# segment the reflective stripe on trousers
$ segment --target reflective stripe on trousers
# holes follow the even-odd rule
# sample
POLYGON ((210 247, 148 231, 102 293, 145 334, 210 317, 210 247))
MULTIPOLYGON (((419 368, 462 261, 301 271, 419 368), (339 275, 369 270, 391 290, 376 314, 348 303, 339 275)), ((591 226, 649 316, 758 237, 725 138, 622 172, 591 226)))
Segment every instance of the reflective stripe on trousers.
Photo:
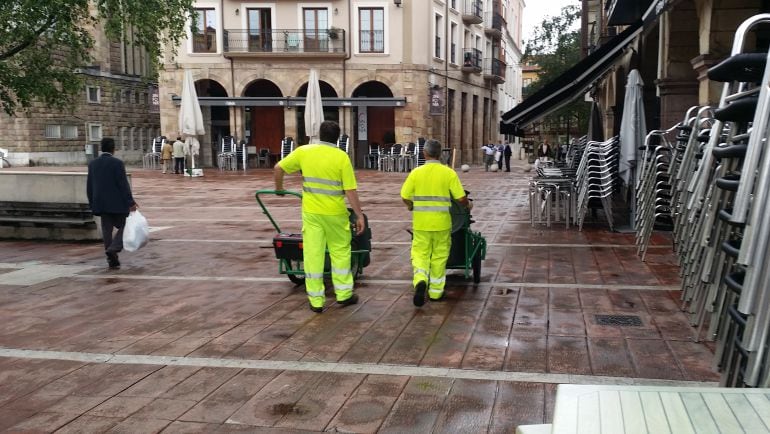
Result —
POLYGON ((350 268, 351 235, 348 215, 331 216, 308 213, 302 213, 303 225, 302 229, 303 239, 303 256, 305 276, 305 284, 310 304, 315 307, 323 307, 325 301, 323 276, 325 260, 325 253, 327 244, 330 256, 332 271, 331 275, 337 300, 346 300, 352 296, 353 284, 353 278, 350 268))
POLYGON ((428 285, 428 291, 430 298, 439 298, 443 293, 445 285, 446 264, 449 256, 451 245, 451 230, 439 231, 430 231, 414 230, 411 252, 411 259, 414 272, 413 285, 416 286, 419 281, 425 281, 428 285))

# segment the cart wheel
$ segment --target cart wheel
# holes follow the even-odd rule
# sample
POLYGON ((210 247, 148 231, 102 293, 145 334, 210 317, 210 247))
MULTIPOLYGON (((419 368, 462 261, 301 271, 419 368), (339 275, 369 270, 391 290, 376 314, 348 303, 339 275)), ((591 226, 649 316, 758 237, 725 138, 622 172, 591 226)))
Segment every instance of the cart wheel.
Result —
POLYGON ((473 282, 477 284, 480 283, 481 275, 481 258, 479 253, 477 253, 474 257, 472 261, 473 281, 473 282))
POLYGON ((293 274, 288 274, 288 277, 290 281, 296 285, 301 285, 305 283, 305 279, 303 274, 302 276, 293 274))

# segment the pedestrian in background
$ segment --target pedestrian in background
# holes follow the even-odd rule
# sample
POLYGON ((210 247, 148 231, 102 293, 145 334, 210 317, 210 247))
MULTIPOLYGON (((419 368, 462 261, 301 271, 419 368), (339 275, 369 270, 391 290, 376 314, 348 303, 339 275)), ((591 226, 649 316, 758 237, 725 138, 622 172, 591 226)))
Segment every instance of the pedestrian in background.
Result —
POLYGON ((351 267, 351 229, 349 212, 345 204, 345 196, 356 216, 356 234, 361 235, 365 229, 365 218, 359 204, 356 181, 350 157, 334 144, 340 135, 339 125, 332 121, 323 121, 320 127, 320 142, 300 146, 276 164, 274 171, 275 190, 282 192, 284 174, 301 171, 303 183, 302 216, 303 257, 306 289, 311 311, 318 313, 323 312, 325 303, 324 272, 327 245, 331 262, 331 275, 337 303, 346 306, 356 304, 359 297, 353 292, 354 283, 351 267))
POLYGON ((181 137, 177 137, 176 141, 173 144, 174 171, 175 174, 184 174, 184 161, 185 157, 184 144, 181 139, 181 137))
POLYGON ((437 301, 443 297, 446 277, 446 264, 450 253, 452 220, 450 213, 451 204, 453 199, 470 210, 472 205, 468 199, 457 174, 453 169, 440 163, 441 146, 437 140, 428 140, 423 150, 426 163, 410 172, 401 189, 400 195, 407 208, 412 211, 413 231, 411 258, 413 269, 414 305, 420 308, 425 302, 426 289, 430 300, 437 301))
POLYGON ((161 148, 161 156, 162 174, 166 174, 172 159, 173 150, 172 146, 167 140, 163 139, 163 144, 161 148))
POLYGON ((498 171, 502 172, 503 164, 504 147, 502 143, 501 143, 497 145, 495 155, 498 166, 498 171))
POLYGON ((506 172, 510 172, 510 162, 512 154, 512 149, 509 142, 506 142, 504 148, 503 155, 505 162, 506 172))
POLYGON ((123 248, 123 231, 128 213, 136 210, 137 206, 133 198, 123 162, 114 156, 115 143, 113 138, 106 137, 101 140, 101 155, 89 163, 87 177, 87 197, 93 214, 101 217, 102 236, 109 269, 120 269, 120 264, 118 254, 123 248))
POLYGON ((494 161, 495 147, 491 144, 486 144, 482 146, 482 150, 484 153, 484 159, 485 171, 489 171, 490 168, 494 161))

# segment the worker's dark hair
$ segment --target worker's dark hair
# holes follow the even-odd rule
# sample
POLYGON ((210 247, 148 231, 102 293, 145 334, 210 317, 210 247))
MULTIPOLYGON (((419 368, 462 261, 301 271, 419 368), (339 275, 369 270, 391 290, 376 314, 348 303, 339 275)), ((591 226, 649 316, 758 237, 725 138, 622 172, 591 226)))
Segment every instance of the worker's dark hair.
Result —
POLYGON ((105 137, 101 139, 100 147, 101 151, 101 152, 112 153, 114 152, 115 148, 115 142, 113 138, 109 137, 105 137))
POLYGON ((426 142, 424 147, 424 151, 427 156, 433 158, 438 159, 441 155, 442 148, 440 143, 436 140, 431 139, 426 142))
POLYGON ((325 121, 321 123, 319 133, 321 141, 332 143, 336 142, 340 136, 340 127, 336 122, 332 121, 325 121))
POLYGON ((180 141, 182 140, 181 137, 176 137, 178 138, 175 140, 180 141))

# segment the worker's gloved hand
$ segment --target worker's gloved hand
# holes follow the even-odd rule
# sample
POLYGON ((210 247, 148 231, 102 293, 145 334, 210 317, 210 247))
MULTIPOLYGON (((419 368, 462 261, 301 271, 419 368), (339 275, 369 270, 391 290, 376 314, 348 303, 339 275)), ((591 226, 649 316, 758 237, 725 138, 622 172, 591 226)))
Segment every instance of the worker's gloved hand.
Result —
POLYGON ((467 208, 469 211, 472 210, 473 206, 473 203, 470 199, 467 204, 467 208))
POLYGON ((360 235, 364 232, 365 228, 365 220, 363 214, 357 216, 356 225, 356 235, 360 235))

